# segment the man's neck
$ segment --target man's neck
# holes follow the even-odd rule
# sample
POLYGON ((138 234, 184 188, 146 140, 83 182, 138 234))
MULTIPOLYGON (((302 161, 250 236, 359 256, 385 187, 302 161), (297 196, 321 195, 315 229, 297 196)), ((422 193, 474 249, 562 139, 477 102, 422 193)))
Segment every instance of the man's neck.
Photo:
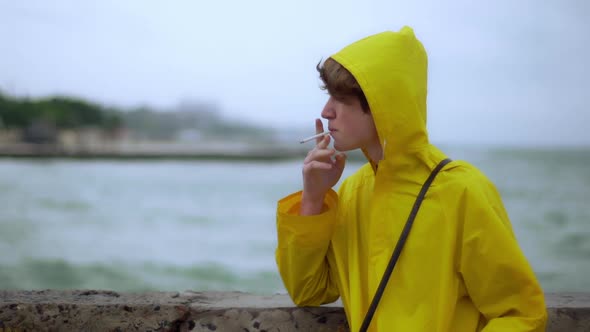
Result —
POLYGON ((371 162, 377 165, 379 162, 383 157, 383 150, 381 144, 378 142, 366 147, 365 150, 366 151, 371 162))

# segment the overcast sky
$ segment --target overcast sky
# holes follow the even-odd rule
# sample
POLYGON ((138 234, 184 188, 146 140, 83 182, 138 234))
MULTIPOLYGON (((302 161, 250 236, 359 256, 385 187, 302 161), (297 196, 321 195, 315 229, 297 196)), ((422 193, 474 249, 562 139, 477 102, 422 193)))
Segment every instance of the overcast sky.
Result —
POLYGON ((172 1, 120 0, 82 1, 78 0, 0 1, 0 90, 17 95, 42 96, 53 94, 72 95, 111 105, 130 107, 145 105, 171 109, 181 102, 192 101, 217 104, 226 116, 277 128, 308 127, 313 132, 313 119, 318 116, 327 97, 318 87, 316 63, 357 39, 386 30, 398 30, 404 25, 412 26, 429 53, 429 131, 433 141, 445 143, 475 143, 533 145, 590 145, 590 65, 590 4, 587 0, 543 1, 524 0, 474 1, 359 1, 275 1, 172 1))

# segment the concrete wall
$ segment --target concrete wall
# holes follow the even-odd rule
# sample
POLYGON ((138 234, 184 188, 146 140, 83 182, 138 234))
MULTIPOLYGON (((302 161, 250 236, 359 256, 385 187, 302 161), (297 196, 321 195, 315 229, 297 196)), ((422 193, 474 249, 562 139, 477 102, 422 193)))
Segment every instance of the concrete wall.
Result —
MULTIPOLYGON (((0 291, 0 332, 9 331, 237 331, 241 332, 268 331, 330 331, 339 332, 348 331, 345 316, 340 306, 326 306, 311 308, 296 308, 286 295, 260 296, 234 292, 195 292, 187 291, 182 293, 166 292, 131 293, 120 293, 109 291, 79 290, 67 291, 46 290, 44 291, 0 291)), ((547 294, 549 317, 548 331, 590 331, 590 293, 562 293, 558 294, 547 294)))

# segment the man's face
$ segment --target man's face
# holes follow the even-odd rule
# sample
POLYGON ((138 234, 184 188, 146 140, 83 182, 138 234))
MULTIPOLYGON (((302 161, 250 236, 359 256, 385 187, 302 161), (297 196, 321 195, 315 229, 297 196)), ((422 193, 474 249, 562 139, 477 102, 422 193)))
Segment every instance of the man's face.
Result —
POLYGON ((338 97, 330 96, 330 97, 323 109, 321 115, 324 119, 328 120, 328 128, 334 141, 334 148, 339 151, 348 151, 360 148, 368 148, 373 145, 379 144, 379 140, 373 118, 369 112, 365 113, 363 110, 359 100, 355 97, 338 97))

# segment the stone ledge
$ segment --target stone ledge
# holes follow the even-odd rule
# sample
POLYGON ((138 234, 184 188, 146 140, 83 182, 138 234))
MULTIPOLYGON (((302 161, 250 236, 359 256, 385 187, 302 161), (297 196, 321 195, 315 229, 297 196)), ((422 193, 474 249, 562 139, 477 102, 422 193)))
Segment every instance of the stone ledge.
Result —
MULTIPOLYGON (((345 314, 339 305, 308 308, 295 308, 287 295, 260 296, 236 292, 167 292, 121 293, 111 291, 83 290, 60 291, 56 290, 44 290, 42 291, 0 291, 0 331, 238 331, 243 332, 266 331, 339 331, 348 331, 345 314)), ((549 315, 548 331, 590 331, 590 293, 554 293, 546 295, 549 315)))

